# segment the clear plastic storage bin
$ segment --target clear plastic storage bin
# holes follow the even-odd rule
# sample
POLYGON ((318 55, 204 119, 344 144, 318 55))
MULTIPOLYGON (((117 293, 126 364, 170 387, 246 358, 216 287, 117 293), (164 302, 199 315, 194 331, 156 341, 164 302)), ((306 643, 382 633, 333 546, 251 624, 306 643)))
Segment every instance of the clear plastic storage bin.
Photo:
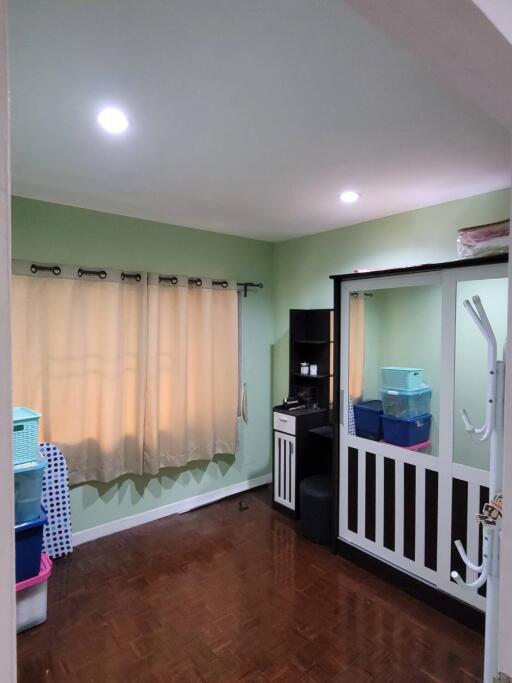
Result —
POLYGON ((39 517, 41 509, 41 503, 42 485, 45 467, 47 463, 44 458, 40 457, 38 459, 28 463, 19 464, 14 466, 15 494, 15 523, 17 524, 33 520, 39 517))
POLYGON ((40 560, 40 567, 39 574, 31 578, 21 581, 16 584, 16 617, 17 633, 26 630, 42 623, 47 619, 47 586, 48 580, 51 574, 52 564, 51 560, 42 552, 40 560))
POLYGON ((429 386, 425 385, 421 388, 413 391, 408 391, 389 389, 382 389, 381 393, 383 405, 383 411, 384 415, 405 419, 413 418, 430 413, 432 391, 429 386))
POLYGON ((423 370, 419 368, 410 368, 393 366, 381 367, 382 386, 388 389, 402 390, 407 391, 416 390, 422 388, 423 378, 423 370))

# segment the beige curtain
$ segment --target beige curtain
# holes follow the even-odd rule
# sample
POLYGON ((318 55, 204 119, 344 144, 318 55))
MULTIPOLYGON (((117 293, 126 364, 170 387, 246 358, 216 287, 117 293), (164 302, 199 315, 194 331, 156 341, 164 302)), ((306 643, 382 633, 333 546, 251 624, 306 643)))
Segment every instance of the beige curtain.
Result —
POLYGON ((364 303, 363 294, 355 296, 351 294, 349 305, 349 323, 350 327, 349 334, 349 395, 355 403, 363 397, 364 375, 364 303))
POLYGON ((72 484, 90 480, 109 481, 125 473, 142 473, 144 404, 146 363, 146 329, 147 277, 142 275, 140 282, 124 281, 109 272, 108 280, 100 281, 97 276, 79 278, 49 276, 43 277, 15 274, 12 283, 13 374, 13 404, 28 406, 42 413, 40 439, 58 444, 66 455, 72 484))
POLYGON ((152 276, 148 288, 148 357, 144 449, 144 471, 155 474, 163 467, 179 467, 192 460, 209 459, 219 453, 236 453, 238 393, 238 304, 236 283, 229 283, 227 288, 213 287, 211 281, 204 281, 201 287, 188 285, 188 280, 180 280, 177 284, 159 283, 159 276, 152 276))

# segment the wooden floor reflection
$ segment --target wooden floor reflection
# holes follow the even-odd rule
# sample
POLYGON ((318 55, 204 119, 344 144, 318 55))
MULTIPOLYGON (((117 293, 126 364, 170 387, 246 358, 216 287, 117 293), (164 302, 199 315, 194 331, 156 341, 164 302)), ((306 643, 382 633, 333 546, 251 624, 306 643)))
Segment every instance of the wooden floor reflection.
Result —
POLYGON ((361 569, 302 538, 298 525, 270 509, 268 488, 243 496, 250 508, 240 512, 237 497, 181 516, 174 516, 78 547, 70 559, 55 563, 49 586, 48 622, 18 637, 19 681, 23 683, 55 682, 78 683, 135 683, 263 681, 429 682, 460 683, 481 681, 483 638, 361 569))

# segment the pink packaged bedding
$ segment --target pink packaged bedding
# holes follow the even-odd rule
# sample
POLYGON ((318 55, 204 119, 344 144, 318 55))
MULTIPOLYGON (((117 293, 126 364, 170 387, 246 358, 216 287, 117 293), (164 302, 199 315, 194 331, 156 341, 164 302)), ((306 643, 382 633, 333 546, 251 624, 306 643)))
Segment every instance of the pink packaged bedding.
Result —
POLYGON ((459 230, 457 236, 457 249, 459 258, 469 258, 489 256, 508 252, 509 238, 509 231, 510 221, 506 220, 490 224, 471 227, 459 230))

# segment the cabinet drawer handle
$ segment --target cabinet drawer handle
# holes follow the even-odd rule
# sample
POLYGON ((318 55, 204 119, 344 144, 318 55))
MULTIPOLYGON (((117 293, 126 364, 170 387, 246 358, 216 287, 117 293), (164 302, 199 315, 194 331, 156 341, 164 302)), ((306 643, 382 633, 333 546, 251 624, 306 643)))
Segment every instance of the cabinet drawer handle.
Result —
POLYGON ((279 417, 278 419, 282 422, 287 422, 287 418, 285 417, 279 417))

